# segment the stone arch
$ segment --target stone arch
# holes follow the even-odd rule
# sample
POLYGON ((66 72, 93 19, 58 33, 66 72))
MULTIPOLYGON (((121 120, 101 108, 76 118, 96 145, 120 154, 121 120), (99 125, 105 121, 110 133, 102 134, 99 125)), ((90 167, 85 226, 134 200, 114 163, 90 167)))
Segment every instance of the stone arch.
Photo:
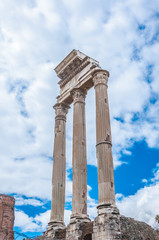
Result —
POLYGON ((84 236, 82 240, 92 240, 92 234, 90 233, 88 234, 87 234, 84 236))

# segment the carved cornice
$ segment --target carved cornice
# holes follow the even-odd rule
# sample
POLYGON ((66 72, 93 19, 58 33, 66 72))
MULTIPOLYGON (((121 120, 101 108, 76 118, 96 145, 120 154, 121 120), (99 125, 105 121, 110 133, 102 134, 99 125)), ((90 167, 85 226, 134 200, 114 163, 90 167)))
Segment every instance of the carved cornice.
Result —
POLYGON ((60 89, 61 88, 68 82, 77 74, 83 70, 86 66, 90 64, 89 58, 87 56, 82 60, 78 59, 80 58, 74 60, 59 76, 61 79, 58 83, 60 85, 60 89))
POLYGON ((85 89, 77 88, 76 88, 71 91, 71 95, 73 99, 73 103, 79 102, 84 103, 85 103, 85 99, 87 92, 85 89))
POLYGON ((57 76, 60 72, 61 71, 62 71, 66 64, 72 60, 70 59, 73 59, 77 54, 77 52, 74 48, 63 60, 62 62, 57 65, 55 69, 54 69, 57 74, 57 76))
POLYGON ((108 86, 107 85, 107 84, 109 76, 109 72, 104 70, 98 70, 100 71, 96 71, 93 76, 94 87, 95 87, 100 84, 108 86))

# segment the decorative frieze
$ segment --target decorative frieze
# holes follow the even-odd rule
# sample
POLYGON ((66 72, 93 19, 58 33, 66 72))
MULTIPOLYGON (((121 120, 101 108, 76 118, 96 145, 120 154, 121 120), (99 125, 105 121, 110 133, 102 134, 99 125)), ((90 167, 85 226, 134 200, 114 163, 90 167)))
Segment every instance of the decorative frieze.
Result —
POLYGON ((60 89, 61 88, 69 82, 70 80, 71 79, 84 69, 86 66, 90 64, 90 60, 89 62, 88 57, 85 57, 83 61, 77 60, 79 61, 76 61, 74 60, 71 65, 69 65, 65 71, 66 72, 63 72, 60 76, 61 80, 57 83, 60 85, 60 89))

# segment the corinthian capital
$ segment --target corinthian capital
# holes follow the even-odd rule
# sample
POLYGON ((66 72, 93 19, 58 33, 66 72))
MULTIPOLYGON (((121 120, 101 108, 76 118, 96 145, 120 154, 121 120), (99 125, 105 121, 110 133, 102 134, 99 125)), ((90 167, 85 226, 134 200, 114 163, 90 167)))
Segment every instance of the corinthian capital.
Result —
POLYGON ((70 109, 69 105, 68 105, 64 103, 58 103, 53 106, 53 107, 55 110, 56 117, 62 117, 66 118, 66 115, 68 112, 69 107, 70 109))
POLYGON ((71 91, 71 95, 73 99, 73 103, 80 102, 85 103, 85 101, 86 93, 87 93, 85 89, 77 88, 76 88, 71 91))
POLYGON ((95 72, 93 76, 94 87, 95 87, 100 84, 106 85, 107 87, 107 84, 109 76, 109 72, 105 70, 99 70, 95 72))

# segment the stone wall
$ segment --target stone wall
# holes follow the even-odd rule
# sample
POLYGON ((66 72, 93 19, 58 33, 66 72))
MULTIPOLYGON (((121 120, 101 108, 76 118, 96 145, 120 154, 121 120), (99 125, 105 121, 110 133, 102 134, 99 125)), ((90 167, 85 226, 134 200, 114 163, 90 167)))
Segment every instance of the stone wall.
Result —
POLYGON ((14 233, 13 229, 14 223, 14 208, 15 202, 14 197, 13 197, 6 195, 0 194, 0 240, 14 240, 14 233))
MULTIPOLYGON (((120 217, 121 227, 121 231, 122 235, 121 240, 159 240, 159 236, 157 233, 152 227, 147 224, 143 222, 136 221, 133 219, 122 216, 120 217)), ((80 229, 82 232, 82 237, 78 240, 89 240, 93 239, 91 237, 93 230, 93 222, 89 223, 82 223, 80 229)), ((55 236, 57 236, 56 238, 48 239, 43 236, 37 238, 36 240, 65 240, 65 232, 60 232, 55 236), (58 239, 58 235, 59 233, 59 237, 58 239)))
POLYGON ((121 226, 122 236, 122 240, 159 240, 159 236, 153 228, 147 224, 143 222, 137 221, 131 218, 127 218, 123 216, 122 215, 120 219, 121 221, 121 226))

